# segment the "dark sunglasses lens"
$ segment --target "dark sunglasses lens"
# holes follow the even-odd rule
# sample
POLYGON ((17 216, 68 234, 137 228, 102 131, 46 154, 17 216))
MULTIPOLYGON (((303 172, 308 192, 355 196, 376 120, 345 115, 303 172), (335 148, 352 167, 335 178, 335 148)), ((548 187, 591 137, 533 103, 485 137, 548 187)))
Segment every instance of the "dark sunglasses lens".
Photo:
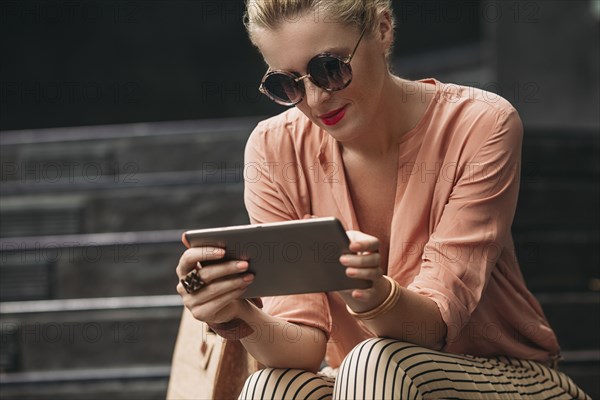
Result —
POLYGON ((289 76, 281 73, 275 73, 268 76, 262 85, 274 99, 284 104, 293 104, 298 102, 302 97, 302 92, 297 82, 289 76))
POLYGON ((344 88, 351 82, 352 74, 349 64, 345 63, 339 58, 331 56, 319 56, 312 59, 309 63, 308 67, 310 76, 315 84, 322 88, 332 90, 339 90, 344 88))

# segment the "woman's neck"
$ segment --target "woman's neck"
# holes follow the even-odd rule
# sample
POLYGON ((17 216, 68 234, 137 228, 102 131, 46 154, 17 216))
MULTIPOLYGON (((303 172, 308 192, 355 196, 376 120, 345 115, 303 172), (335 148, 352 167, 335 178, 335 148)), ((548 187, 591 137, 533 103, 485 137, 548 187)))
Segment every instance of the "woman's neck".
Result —
POLYGON ((435 91, 426 91, 424 82, 410 81, 389 74, 383 86, 379 100, 378 109, 382 111, 369 123, 369 133, 360 136, 360 138, 349 143, 344 143, 342 147, 344 153, 360 154, 362 158, 377 159, 384 158, 391 153, 396 153, 397 145, 405 134, 415 127, 421 119, 435 91))

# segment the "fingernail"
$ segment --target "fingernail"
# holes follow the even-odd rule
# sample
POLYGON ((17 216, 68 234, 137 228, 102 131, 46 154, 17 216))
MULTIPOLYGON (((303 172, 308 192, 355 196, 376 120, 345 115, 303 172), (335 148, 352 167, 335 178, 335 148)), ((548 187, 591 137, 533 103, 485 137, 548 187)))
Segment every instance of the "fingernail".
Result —
POLYGON ((254 280, 254 276, 253 274, 250 274, 246 275, 241 279, 245 282, 252 282, 254 280))
POLYGON ((341 256, 340 258, 340 262, 343 263, 347 263, 349 261, 349 257, 347 256, 341 256))
POLYGON ((243 271, 247 269, 248 267, 248 263, 245 261, 240 261, 236 263, 236 268, 241 271, 243 271))

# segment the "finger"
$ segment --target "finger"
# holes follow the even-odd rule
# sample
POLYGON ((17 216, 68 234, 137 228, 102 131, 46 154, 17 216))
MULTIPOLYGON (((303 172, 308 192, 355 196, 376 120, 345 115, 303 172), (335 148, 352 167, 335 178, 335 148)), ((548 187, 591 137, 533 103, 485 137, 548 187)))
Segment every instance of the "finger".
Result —
POLYGON ((366 268, 373 267, 379 267, 380 265, 381 257, 379 253, 372 253, 368 254, 345 254, 340 257, 340 263, 347 267, 358 267, 366 268))
POLYGON ((180 279, 197 267, 197 263, 208 260, 217 260, 223 258, 225 254, 224 249, 213 247, 200 247, 198 248, 191 248, 186 250, 182 255, 176 268, 176 273, 180 279))
POLYGON ((356 241, 351 241, 349 248, 350 251, 355 253, 362 252, 378 252, 380 245, 378 239, 363 239, 356 241))
POLYGON ((389 282, 380 275, 378 280, 374 280, 371 288, 367 289, 355 289, 351 294, 352 298, 358 300, 363 303, 371 304, 371 308, 375 308, 372 306, 380 305, 384 302, 391 292, 392 288, 389 282))
POLYGON ((383 275, 381 270, 378 266, 377 268, 346 268, 346 275, 351 278, 357 279, 361 279, 374 281, 378 279, 383 275))
POLYGON ((364 303, 369 303, 373 298, 374 293, 371 291, 364 290, 358 289, 356 289, 352 291, 351 295, 353 299, 359 300, 364 303))
POLYGON ((254 274, 246 274, 242 276, 219 281, 208 284, 197 291, 192 293, 184 299, 184 303, 187 303, 191 305, 205 304, 210 302, 228 292, 240 289, 241 288, 245 288, 253 282, 254 278, 254 274))
POLYGON ((247 261, 235 260, 231 260, 220 263, 211 265, 203 268, 198 272, 201 278, 204 282, 209 283, 231 275, 238 274, 244 272, 248 270, 249 265, 247 261))
POLYGON ((253 276, 249 274, 246 276, 241 278, 231 279, 210 285, 203 288, 197 292, 192 293, 183 297, 183 304, 189 309, 201 307, 207 310, 221 309, 223 305, 215 306, 213 303, 221 301, 227 294, 246 290, 246 288, 253 282, 253 276))
POLYGON ((190 305, 192 306, 187 306, 192 312, 195 318, 204 321, 214 321, 218 318, 219 312, 230 304, 241 297, 246 289, 246 286, 223 294, 209 303, 190 305))
POLYGON ((367 251, 374 252, 378 251, 380 244, 379 240, 374 236, 363 233, 364 232, 350 230, 346 232, 348 237, 350 240, 350 250, 354 252, 363 251, 367 251))
POLYGON ((218 260, 222 258, 225 254, 225 250, 222 248, 210 246, 199 247, 191 248, 185 251, 185 256, 194 261, 207 261, 218 260))
POLYGON ((374 308, 379 305, 383 303, 383 302, 387 296, 388 292, 379 289, 375 287, 375 283, 371 288, 365 289, 354 289, 351 294, 352 298, 360 301, 364 303, 370 303, 371 305, 370 309, 374 308))

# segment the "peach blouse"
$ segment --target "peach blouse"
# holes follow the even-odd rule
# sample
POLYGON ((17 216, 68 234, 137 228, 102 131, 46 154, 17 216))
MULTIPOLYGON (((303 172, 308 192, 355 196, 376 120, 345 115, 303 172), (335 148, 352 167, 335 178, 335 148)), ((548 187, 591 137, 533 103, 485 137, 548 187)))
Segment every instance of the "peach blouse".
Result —
MULTIPOLYGON (((391 226, 388 274, 409 290, 430 298, 436 303, 447 326, 447 335, 444 351, 490 357, 500 355, 549 362, 559 357, 559 346, 538 302, 526 287, 517 260, 510 230, 518 198, 521 149, 523 127, 517 112, 506 100, 494 94, 473 88, 442 83, 434 79, 425 79, 435 93, 420 122, 402 137, 399 147, 399 162, 395 203, 391 226)), ((337 217, 347 230, 360 230, 345 181, 343 158, 337 142, 295 107, 257 124, 248 141, 245 153, 245 204, 252 223, 300 219, 306 214, 337 217)), ((361 341, 374 336, 362 323, 348 314, 343 301, 336 293, 309 294, 264 298, 264 311, 293 323, 317 327, 328 336, 327 361, 333 367, 337 367, 349 351, 361 341)))

